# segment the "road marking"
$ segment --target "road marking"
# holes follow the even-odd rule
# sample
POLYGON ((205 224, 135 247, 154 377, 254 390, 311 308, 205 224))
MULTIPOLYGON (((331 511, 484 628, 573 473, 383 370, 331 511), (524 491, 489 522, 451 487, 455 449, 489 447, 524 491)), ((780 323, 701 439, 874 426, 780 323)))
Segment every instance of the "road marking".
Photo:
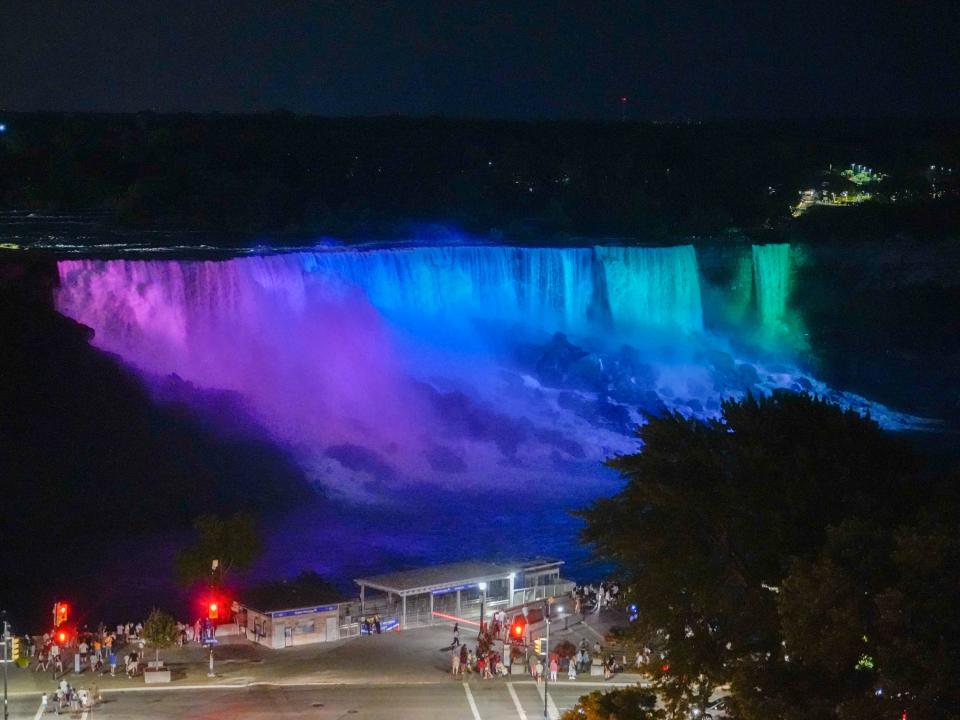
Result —
POLYGON ((44 713, 44 707, 43 703, 41 703, 37 712, 35 715, 33 720, 39 720, 42 716, 44 713))
POLYGON ((517 710, 520 720, 528 720, 527 716, 521 704, 514 688, 512 682, 507 682, 507 688, 517 710))
POLYGON ((80 720, 88 720, 89 710, 84 710, 82 713, 81 718, 80 720))
POLYGON ((544 684, 538 683, 537 688, 542 702, 546 696, 548 712, 550 720, 559 720, 559 711, 551 695, 546 695, 544 684))
POLYGON ((469 685, 467 682, 463 682, 463 687, 465 691, 468 703, 473 714, 474 720, 482 720, 471 690, 469 685))

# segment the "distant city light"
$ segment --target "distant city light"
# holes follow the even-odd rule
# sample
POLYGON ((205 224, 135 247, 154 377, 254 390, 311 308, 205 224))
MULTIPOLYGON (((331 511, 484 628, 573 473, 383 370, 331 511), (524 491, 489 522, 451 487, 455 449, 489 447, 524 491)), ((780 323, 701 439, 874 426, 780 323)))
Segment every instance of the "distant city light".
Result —
POLYGON ((2 133, 6 131, 7 127, 4 123, 0 123, 0 133, 2 133))

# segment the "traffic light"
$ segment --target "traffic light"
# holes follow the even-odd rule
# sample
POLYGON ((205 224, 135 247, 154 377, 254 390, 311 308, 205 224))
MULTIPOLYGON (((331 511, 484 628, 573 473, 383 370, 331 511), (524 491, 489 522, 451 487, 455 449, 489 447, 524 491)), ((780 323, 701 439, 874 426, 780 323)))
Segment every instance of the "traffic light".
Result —
POLYGON ((68 618, 68 604, 65 602, 57 602, 54 606, 54 627, 58 627, 66 622, 68 618))
POLYGON ((544 653, 544 646, 545 638, 537 638, 534 643, 534 650, 535 654, 539 655, 544 653))
POLYGON ((62 645, 66 643, 68 636, 67 632, 62 630, 57 633, 57 639, 58 643, 62 645))
POLYGON ((20 647, 20 638, 14 635, 11 639, 10 659, 14 661, 18 660, 20 657, 21 648, 20 647))
POLYGON ((218 605, 216 601, 211 601, 208 605, 208 619, 214 620, 218 619, 218 605))
POLYGON ((510 633, 511 641, 518 642, 523 639, 526 626, 526 620, 521 614, 515 617, 511 626, 510 633))

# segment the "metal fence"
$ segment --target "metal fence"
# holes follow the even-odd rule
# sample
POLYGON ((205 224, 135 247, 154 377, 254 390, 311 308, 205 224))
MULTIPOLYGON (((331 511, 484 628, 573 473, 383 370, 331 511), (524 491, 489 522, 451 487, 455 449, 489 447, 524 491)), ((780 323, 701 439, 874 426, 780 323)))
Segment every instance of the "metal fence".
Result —
MULTIPOLYGON (((431 610, 429 595, 407 597, 407 603, 405 629, 424 627, 445 622, 466 621, 470 626, 475 622, 479 627, 480 611, 480 598, 462 599, 459 609, 440 603, 434 597, 434 606, 431 610)), ((484 608, 487 616, 493 611, 501 607, 514 607, 549 597, 561 597, 569 594, 576 587, 574 582, 562 579, 556 583, 515 589, 512 600, 486 600, 484 608)), ((401 599, 374 598, 364 603, 364 615, 368 617, 378 615, 384 618, 390 617, 403 618, 403 607, 401 599)), ((351 618, 358 620, 355 624, 358 629, 353 633, 359 635, 359 618, 351 618)), ((344 630, 342 625, 341 636, 347 637, 344 630)))
POLYGON ((559 597, 567 595, 573 591, 575 587, 575 583, 571 581, 560 579, 559 583, 532 586, 527 588, 515 589, 511 606, 515 606, 534 601, 550 597, 559 597))

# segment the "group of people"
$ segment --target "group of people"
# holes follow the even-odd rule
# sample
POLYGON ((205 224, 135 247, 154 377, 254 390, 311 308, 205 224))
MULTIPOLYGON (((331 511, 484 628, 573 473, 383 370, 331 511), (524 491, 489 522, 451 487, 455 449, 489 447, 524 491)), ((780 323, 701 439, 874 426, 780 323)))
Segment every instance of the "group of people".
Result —
POLYGON ((466 644, 458 644, 460 650, 454 650, 451 655, 451 673, 455 677, 476 673, 483 679, 490 679, 507 676, 509 672, 501 655, 492 649, 483 654, 479 654, 472 649, 468 649, 466 644))
MULTIPOLYGON (((108 630, 102 623, 96 631, 85 629, 66 637, 49 632, 39 637, 28 636, 25 643, 28 657, 36 659, 35 672, 52 672, 57 675, 63 675, 67 653, 77 655, 80 671, 89 670, 102 676, 108 672, 115 677, 120 666, 128 677, 133 677, 141 673, 142 652, 145 644, 142 623, 124 623, 108 630), (121 648, 130 651, 121 654, 121 648)), ((178 622, 176 644, 181 647, 186 643, 201 639, 201 619, 192 625, 178 622)))
POLYGON ((42 713, 49 712, 52 698, 53 704, 53 711, 58 715, 66 708, 73 714, 91 708, 99 698, 99 692, 96 686, 86 689, 73 688, 65 679, 61 679, 52 697, 47 693, 43 693, 41 697, 41 707, 42 713))
POLYGON ((378 613, 369 617, 364 616, 361 622, 363 634, 381 634, 382 627, 381 624, 381 617, 378 613))
POLYGON ((589 584, 584 586, 578 586, 574 591, 574 612, 582 617, 586 615, 588 609, 597 615, 605 607, 613 607, 617 605, 620 599, 620 588, 618 583, 614 581, 604 581, 596 585, 589 584))
MULTIPOLYGON (((543 660, 538 656, 531 657, 530 662, 531 663, 530 672, 535 679, 538 685, 544 681, 544 672, 549 669, 549 676, 550 682, 557 682, 560 669, 560 656, 552 652, 550 655, 549 665, 545 666, 543 660)), ((568 667, 568 680, 576 680, 577 676, 577 669, 575 664, 571 662, 568 667)))

